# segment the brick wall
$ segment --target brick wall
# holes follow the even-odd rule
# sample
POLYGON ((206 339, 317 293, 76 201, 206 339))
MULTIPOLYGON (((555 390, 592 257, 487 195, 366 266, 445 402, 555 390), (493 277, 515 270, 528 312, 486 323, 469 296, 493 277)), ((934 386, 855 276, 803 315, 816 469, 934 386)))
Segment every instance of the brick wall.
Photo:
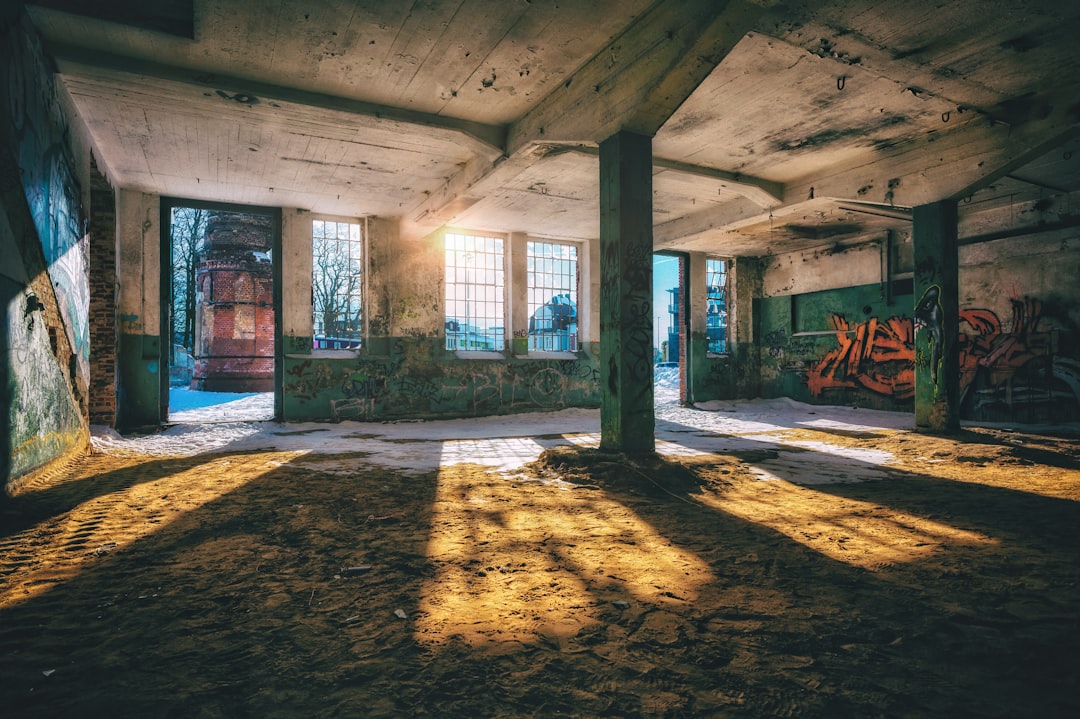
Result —
POLYGON ((89 332, 90 338, 89 419, 92 424, 116 425, 117 374, 116 257, 115 197, 112 189, 91 159, 89 223, 89 332))
POLYGON ((208 221, 206 242, 197 270, 198 302, 195 361, 192 388, 209 391, 272 391, 274 371, 274 325, 273 290, 271 264, 261 255, 270 249, 272 233, 269 217, 228 213, 213 213, 208 221))
POLYGON ((700 291, 700 288, 688 288, 688 259, 682 255, 678 259, 679 315, 679 348, 680 402, 684 405, 687 401, 688 379, 687 369, 688 365, 688 352, 689 348, 688 335, 690 320, 689 314, 690 300, 688 293, 691 289, 700 291))

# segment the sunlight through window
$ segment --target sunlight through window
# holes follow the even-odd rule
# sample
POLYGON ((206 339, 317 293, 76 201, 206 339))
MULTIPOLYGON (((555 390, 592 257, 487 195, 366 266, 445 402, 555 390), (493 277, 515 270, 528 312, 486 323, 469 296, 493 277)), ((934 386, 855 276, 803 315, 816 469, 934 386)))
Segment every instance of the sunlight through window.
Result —
POLYGON ((475 647, 508 642, 562 642, 599 621, 599 613, 619 601, 659 604, 694 602, 701 587, 714 579, 707 565, 695 555, 674 546, 627 507, 607 497, 600 489, 545 485, 522 493, 515 488, 525 479, 507 479, 466 464, 444 465, 439 474, 428 554, 437 571, 422 597, 416 630, 419 641, 437 645, 456 637, 475 647))
POLYGON ((777 479, 732 486, 719 495, 704 494, 699 497, 703 503, 746 520, 768 527, 832 559, 871 570, 885 569, 892 565, 910 562, 927 557, 949 546, 996 544, 996 539, 874 504, 821 492, 777 479))
MULTIPOLYGON (((299 456, 305 452, 279 452, 209 457, 195 464, 182 458, 154 460, 167 466, 174 460, 179 471, 103 494, 3 540, 0 555, 27 558, 17 563, 0 588, 0 608, 20 604, 72 579, 95 562, 167 527, 172 521, 237 489, 299 456)), ((127 471, 139 472, 134 466, 127 471)))

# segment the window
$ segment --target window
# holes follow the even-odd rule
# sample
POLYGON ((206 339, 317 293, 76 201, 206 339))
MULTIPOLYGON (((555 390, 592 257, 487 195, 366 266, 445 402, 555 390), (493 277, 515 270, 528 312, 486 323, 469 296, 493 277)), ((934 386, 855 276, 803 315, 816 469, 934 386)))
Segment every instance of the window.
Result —
POLYGON ((446 271, 446 349, 458 351, 504 351, 504 317, 505 295, 504 242, 503 238, 470 235, 448 232, 445 236, 446 271))
POLYGON ((727 354, 727 347, 728 304, 727 297, 727 274, 728 264, 726 260, 707 258, 706 263, 707 310, 706 322, 707 352, 711 354, 727 354))
POLYGON ((576 351, 578 340, 577 329, 578 269, 577 246, 564 243, 529 241, 527 245, 527 273, 529 321, 528 332, 528 350, 533 351, 576 351))
POLYGON ((313 223, 313 265, 312 288, 313 312, 313 344, 315 349, 355 349, 360 347, 362 336, 362 305, 363 243, 361 225, 357 223, 315 219, 313 223))

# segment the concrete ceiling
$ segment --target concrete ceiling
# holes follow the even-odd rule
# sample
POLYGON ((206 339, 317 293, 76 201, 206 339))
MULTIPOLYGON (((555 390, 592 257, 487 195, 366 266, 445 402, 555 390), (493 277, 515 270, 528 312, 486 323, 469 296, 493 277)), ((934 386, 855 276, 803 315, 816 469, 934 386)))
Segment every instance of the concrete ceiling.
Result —
POLYGON ((401 216, 407 234, 427 233, 443 224, 561 238, 593 239, 599 235, 597 143, 622 127, 654 135, 654 229, 657 248, 701 250, 731 255, 760 255, 852 240, 908 224, 909 207, 952 197, 982 211, 1080 189, 1080 4, 1046 0, 879 1, 875 0, 660 0, 447 0, 410 1, 192 0, 111 5, 108 13, 70 0, 41 0, 27 6, 109 176, 119 186, 181 198, 306 208, 323 214, 401 216))

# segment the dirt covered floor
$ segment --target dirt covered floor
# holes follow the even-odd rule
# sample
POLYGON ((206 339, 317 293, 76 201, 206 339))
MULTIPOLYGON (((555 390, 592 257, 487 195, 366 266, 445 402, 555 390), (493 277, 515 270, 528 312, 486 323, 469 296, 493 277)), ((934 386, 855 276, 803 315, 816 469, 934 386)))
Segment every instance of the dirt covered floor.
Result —
POLYGON ((372 463, 366 452, 312 454, 300 449, 226 450, 193 456, 153 456, 130 451, 97 451, 63 473, 37 478, 3 509, 0 537, 0 710, 8 717, 863 717, 1077 717, 1080 709, 1080 444, 1070 437, 981 429, 942 439, 894 429, 863 431, 785 427, 732 450, 671 452, 645 460, 604 453, 569 435, 514 472, 459 461, 412 473, 372 463), (848 458, 843 470, 798 483, 784 473, 836 452, 849 457, 889 457, 880 463, 848 458))

